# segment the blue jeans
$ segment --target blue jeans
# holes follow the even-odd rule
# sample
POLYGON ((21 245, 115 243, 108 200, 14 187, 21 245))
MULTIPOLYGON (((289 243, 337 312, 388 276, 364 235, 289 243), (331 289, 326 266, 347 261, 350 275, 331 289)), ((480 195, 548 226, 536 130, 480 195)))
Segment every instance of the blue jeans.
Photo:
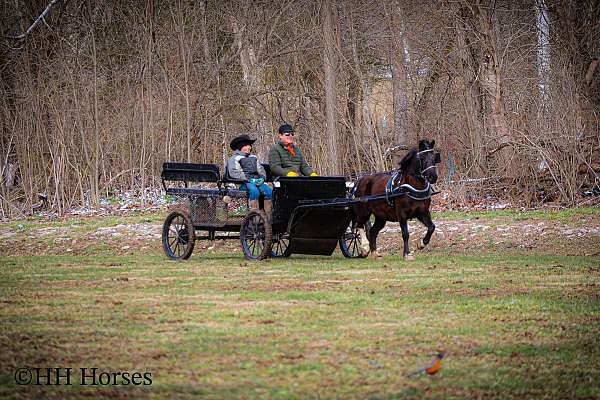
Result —
POLYGON ((245 183, 240 186, 240 190, 245 190, 249 192, 249 200, 258 200, 261 192, 264 194, 264 198, 270 200, 272 197, 272 189, 268 185, 264 183, 258 187, 254 184, 250 183, 245 183))

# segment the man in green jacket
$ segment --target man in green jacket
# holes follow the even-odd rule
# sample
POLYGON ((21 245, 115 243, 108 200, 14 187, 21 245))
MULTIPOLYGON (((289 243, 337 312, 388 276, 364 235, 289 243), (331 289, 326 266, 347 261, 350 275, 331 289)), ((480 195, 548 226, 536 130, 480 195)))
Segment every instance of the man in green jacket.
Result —
POLYGON ((279 176, 286 176, 290 177, 301 176, 318 176, 308 164, 298 146, 294 145, 294 130, 292 126, 288 124, 284 124, 279 127, 279 142, 272 146, 269 152, 269 163, 271 172, 274 177, 279 176))

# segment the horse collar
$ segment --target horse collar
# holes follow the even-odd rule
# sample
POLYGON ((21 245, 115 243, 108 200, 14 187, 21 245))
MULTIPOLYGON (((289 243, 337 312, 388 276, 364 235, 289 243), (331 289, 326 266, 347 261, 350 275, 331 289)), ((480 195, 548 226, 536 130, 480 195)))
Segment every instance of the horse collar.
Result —
POLYGON ((403 176, 399 170, 393 173, 386 183, 385 196, 387 203, 391 206, 393 206, 393 199, 396 197, 400 197, 405 195, 414 200, 425 200, 431 198, 432 194, 431 184, 425 179, 426 187, 423 189, 417 189, 407 183, 399 185, 402 180, 403 176))

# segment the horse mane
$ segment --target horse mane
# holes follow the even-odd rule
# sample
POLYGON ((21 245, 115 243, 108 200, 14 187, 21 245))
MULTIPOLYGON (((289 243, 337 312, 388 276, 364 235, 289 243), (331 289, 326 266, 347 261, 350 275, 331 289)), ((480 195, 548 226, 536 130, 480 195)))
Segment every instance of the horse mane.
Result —
POLYGON ((413 159, 416 155, 417 154, 417 150, 416 148, 412 148, 402 159, 399 163, 400 170, 405 173, 408 172, 408 168, 410 165, 413 159))

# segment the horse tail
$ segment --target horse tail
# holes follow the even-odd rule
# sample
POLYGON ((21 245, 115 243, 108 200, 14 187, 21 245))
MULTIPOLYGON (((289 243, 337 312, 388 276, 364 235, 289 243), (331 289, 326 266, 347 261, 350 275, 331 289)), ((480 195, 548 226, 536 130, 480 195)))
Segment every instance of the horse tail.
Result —
POLYGON ((356 180, 352 182, 352 187, 350 191, 348 192, 349 194, 349 198, 353 198, 352 199, 356 197, 355 193, 356 193, 358 186, 358 184, 359 180, 356 180))
POLYGON ((356 197, 356 192, 360 196, 370 195, 372 190, 373 179, 370 179, 371 175, 364 175, 354 182, 354 186, 351 192, 352 197, 356 197))

